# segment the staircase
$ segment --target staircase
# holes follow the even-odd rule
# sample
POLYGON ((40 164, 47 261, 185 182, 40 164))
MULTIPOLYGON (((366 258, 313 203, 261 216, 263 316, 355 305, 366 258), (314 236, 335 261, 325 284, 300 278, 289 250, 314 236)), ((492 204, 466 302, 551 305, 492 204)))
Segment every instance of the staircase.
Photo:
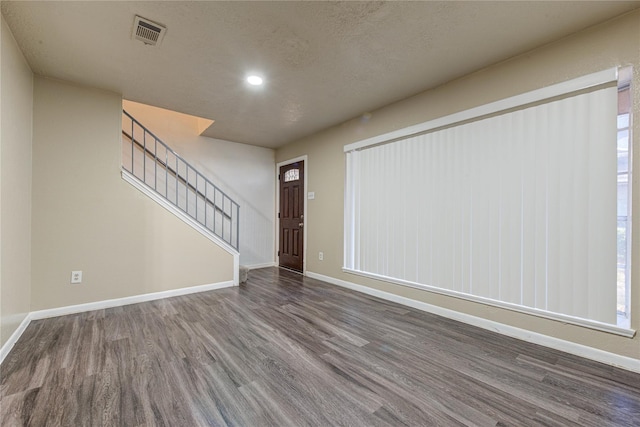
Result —
POLYGON ((122 124, 122 161, 123 177, 134 184, 142 184, 145 188, 182 213, 202 232, 207 233, 236 253, 239 251, 239 205, 214 184, 123 109, 122 124))

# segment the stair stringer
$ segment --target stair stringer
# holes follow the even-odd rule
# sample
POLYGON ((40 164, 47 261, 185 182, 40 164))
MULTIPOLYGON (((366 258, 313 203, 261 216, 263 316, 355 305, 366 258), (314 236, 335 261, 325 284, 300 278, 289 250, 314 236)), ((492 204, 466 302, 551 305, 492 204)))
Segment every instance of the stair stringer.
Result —
POLYGON ((124 180, 143 193, 197 231, 205 237, 233 256, 233 282, 234 286, 239 286, 239 252, 232 247, 181 210, 143 183, 136 177, 125 170, 121 170, 123 180, 124 180))

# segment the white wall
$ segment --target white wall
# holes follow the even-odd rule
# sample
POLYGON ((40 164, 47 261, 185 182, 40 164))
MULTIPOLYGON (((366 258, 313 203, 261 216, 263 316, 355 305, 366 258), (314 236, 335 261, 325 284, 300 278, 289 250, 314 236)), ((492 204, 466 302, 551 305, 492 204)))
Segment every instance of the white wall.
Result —
POLYGON ((35 77, 34 89, 33 138, 33 202, 32 311, 137 295, 199 285, 233 281, 233 257, 121 178, 121 95, 39 77, 35 77), (83 284, 70 285, 71 270, 83 270, 83 284))
POLYGON ((274 150, 199 136, 201 120, 195 117, 163 109, 125 100, 123 104, 123 108, 208 178, 217 185, 240 205, 240 263, 244 265, 261 265, 274 262, 274 201, 275 197, 274 150))
POLYGON ((4 344, 25 317, 30 308, 31 266, 31 249, 32 129, 33 93, 33 75, 15 41, 3 17, 1 23, 1 85, 0 201, 0 336, 0 345, 4 344))

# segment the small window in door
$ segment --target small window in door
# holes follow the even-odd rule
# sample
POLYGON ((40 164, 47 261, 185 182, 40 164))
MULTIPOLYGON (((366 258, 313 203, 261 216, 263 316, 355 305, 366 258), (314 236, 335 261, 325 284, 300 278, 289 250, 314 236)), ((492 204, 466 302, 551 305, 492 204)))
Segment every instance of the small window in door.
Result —
POLYGON ((299 180, 299 169, 291 169, 287 171, 286 171, 284 175, 284 182, 289 182, 299 180))

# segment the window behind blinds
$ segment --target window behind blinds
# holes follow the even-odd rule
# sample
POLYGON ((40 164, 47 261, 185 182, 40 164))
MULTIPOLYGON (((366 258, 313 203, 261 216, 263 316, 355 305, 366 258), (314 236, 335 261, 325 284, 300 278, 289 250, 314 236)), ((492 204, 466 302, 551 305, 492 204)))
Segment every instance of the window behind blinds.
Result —
POLYGON ((408 136, 386 143, 374 140, 372 145, 359 143, 346 147, 347 165, 345 224, 345 270, 408 285, 506 306, 521 307, 533 312, 550 313, 616 325, 616 190, 617 176, 616 135, 617 87, 612 83, 595 85, 590 88, 481 118, 408 136))

